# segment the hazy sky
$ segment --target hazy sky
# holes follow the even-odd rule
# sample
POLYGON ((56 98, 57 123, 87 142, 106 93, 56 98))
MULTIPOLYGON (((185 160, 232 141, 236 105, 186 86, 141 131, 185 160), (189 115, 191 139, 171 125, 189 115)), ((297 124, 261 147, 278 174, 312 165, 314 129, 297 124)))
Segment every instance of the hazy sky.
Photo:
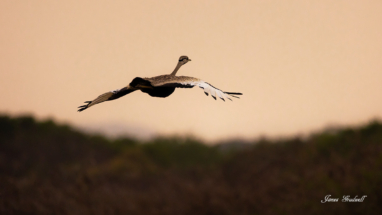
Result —
POLYGON ((382 1, 337 0, 321 1, 150 1, 18 1, 2 0, 0 4, 0 94, 1 98, 0 112, 14 114, 31 113, 40 118, 52 117, 58 121, 82 126, 119 127, 130 128, 132 133, 183 134, 192 134, 210 141, 236 137, 251 138, 261 135, 273 136, 290 135, 316 130, 331 124, 349 125, 363 123, 373 118, 382 117, 382 1), (181 68, 178 74, 200 78, 225 91, 242 92, 242 98, 224 102, 205 96, 202 89, 178 89, 168 98, 154 98, 140 92, 135 92, 117 100, 97 105, 81 113, 77 113, 77 107, 105 92, 126 86, 135 77, 148 77, 171 73, 180 55, 186 55, 193 60, 181 68))

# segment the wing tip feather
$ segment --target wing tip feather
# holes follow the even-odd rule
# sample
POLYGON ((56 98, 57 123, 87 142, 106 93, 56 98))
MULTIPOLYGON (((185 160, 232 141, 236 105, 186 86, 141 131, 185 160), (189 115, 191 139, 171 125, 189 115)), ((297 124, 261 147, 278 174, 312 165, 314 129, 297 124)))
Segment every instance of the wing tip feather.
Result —
POLYGON ((78 111, 78 112, 82 112, 84 110, 88 108, 89 107, 82 107, 84 108, 80 108, 78 111))
POLYGON ((87 109, 92 101, 87 101, 83 102, 88 104, 84 105, 78 107, 78 109, 79 107, 78 112, 82 112, 83 110, 87 109))
POLYGON ((240 99, 241 98, 235 95, 244 95, 242 93, 234 92, 223 92, 226 94, 235 98, 236 98, 240 99))
POLYGON ((234 92, 224 92, 224 93, 232 95, 244 95, 242 93, 234 92))

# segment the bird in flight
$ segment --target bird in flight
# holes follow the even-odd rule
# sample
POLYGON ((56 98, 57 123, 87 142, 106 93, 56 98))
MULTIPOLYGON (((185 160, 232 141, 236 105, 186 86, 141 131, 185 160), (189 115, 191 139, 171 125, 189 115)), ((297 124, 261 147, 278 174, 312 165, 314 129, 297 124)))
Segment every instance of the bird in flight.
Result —
POLYGON ((216 101, 216 97, 221 98, 224 102, 226 98, 227 99, 231 100, 230 96, 231 97, 240 98, 236 95, 242 95, 242 93, 229 92, 225 92, 215 87, 208 83, 197 78, 184 76, 175 76, 180 67, 190 61, 192 60, 186 56, 181 56, 178 62, 176 67, 172 73, 168 75, 162 75, 154 77, 149 78, 145 78, 135 77, 132 81, 128 86, 102 94, 92 101, 85 101, 86 105, 80 106, 78 110, 80 112, 92 106, 105 101, 115 100, 125 95, 138 90, 148 94, 153 97, 159 97, 163 98, 167 97, 172 94, 175 90, 175 88, 192 88, 195 86, 202 88, 207 96, 210 94, 216 101))

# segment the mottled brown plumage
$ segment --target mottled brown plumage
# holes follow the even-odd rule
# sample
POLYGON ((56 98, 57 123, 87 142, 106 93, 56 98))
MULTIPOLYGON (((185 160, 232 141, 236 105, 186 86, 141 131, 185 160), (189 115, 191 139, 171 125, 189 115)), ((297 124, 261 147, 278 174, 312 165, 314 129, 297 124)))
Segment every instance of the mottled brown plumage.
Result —
POLYGON ((218 97, 225 101, 225 99, 231 100, 230 96, 238 98, 238 97, 234 95, 243 95, 240 93, 236 93, 224 92, 214 87, 208 83, 196 78, 184 76, 175 76, 180 67, 185 64, 189 61, 192 61, 186 56, 181 56, 177 65, 173 72, 169 75, 162 75, 154 77, 148 78, 142 78, 138 77, 134 79, 129 85, 120 89, 108 92, 101 95, 92 101, 86 101, 87 105, 80 106, 78 111, 82 111, 96 104, 106 101, 114 100, 123 96, 136 90, 140 90, 143 92, 148 94, 153 97, 160 97, 165 98, 172 94, 175 90, 175 88, 191 88, 195 86, 199 86, 200 88, 204 89, 206 95, 210 94, 215 100, 217 96, 218 97))

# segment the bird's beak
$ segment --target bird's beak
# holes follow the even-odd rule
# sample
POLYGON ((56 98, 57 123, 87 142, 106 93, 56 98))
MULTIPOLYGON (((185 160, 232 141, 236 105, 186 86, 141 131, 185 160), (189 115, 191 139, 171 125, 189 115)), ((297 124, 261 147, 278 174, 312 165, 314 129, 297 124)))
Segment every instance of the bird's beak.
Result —
POLYGON ((191 59, 188 60, 191 61, 191 59))

